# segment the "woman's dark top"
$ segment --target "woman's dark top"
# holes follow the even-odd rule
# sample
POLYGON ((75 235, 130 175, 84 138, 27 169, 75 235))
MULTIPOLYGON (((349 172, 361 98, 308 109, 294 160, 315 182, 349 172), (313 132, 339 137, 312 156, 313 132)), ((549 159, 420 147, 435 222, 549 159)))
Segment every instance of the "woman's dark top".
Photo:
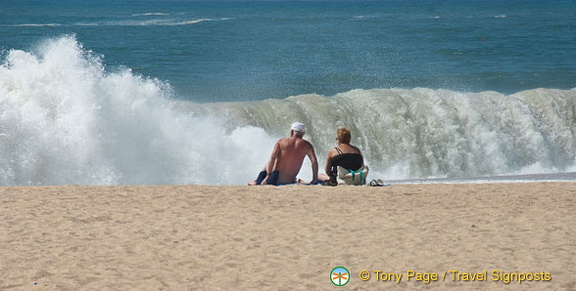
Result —
POLYGON ((338 147, 334 148, 338 151, 339 155, 333 157, 331 166, 332 166, 331 172, 336 174, 337 170, 337 166, 340 166, 350 170, 356 171, 363 166, 363 156, 359 153, 343 153, 338 147))

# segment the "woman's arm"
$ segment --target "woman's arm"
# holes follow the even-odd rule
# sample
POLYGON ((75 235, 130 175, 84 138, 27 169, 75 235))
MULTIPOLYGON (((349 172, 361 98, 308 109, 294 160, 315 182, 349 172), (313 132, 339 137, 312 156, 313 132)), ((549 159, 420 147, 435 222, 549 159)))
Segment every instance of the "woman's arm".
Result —
POLYGON ((325 169, 325 173, 329 176, 333 175, 332 174, 331 171, 332 163, 332 159, 334 156, 334 154, 335 150, 333 149, 331 150, 330 150, 327 156, 327 159, 325 169))

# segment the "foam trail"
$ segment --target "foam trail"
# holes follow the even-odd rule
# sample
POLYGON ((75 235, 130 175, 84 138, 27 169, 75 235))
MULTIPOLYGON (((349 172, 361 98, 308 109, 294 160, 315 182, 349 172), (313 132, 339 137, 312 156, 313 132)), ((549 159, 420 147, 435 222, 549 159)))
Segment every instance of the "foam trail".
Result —
POLYGON ((99 58, 83 49, 72 35, 44 42, 33 53, 17 50, 10 51, 0 69, 0 185, 114 184, 242 184, 248 181, 267 159, 260 152, 272 148, 274 139, 261 129, 250 127, 239 127, 227 132, 217 118, 206 117, 198 118, 174 110, 168 86, 158 81, 137 76, 126 70, 106 72, 99 58))

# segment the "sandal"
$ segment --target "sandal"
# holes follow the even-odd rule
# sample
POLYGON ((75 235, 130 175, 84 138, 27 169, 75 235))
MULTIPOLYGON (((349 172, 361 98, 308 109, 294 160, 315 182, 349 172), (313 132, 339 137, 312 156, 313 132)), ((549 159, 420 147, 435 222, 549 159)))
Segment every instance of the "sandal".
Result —
POLYGON ((322 185, 325 186, 337 186, 338 184, 337 182, 335 183, 329 180, 327 180, 323 182, 322 185))
POLYGON ((378 180, 373 180, 369 183, 371 187, 372 186, 384 186, 384 184, 382 180, 380 179, 376 179, 378 180))

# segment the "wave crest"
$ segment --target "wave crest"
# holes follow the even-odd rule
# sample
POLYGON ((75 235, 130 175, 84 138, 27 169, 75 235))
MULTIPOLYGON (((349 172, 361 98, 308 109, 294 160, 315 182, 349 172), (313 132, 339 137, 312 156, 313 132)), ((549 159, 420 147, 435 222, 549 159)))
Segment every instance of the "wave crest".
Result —
POLYGON ((0 70, 0 185, 109 184, 237 184, 247 182, 252 173, 238 174, 239 165, 245 165, 251 172, 262 166, 266 157, 258 157, 249 151, 273 145, 273 140, 261 129, 246 127, 227 132, 217 118, 197 118, 174 110, 169 86, 159 81, 135 75, 130 71, 106 72, 99 57, 85 51, 72 35, 43 42, 35 53, 16 50, 10 51, 0 70))
MULTIPOLYGON (((535 89, 507 96, 496 92, 468 93, 424 88, 355 90, 333 96, 305 95, 259 101, 203 104, 173 100, 169 84, 134 74, 128 69, 109 70, 103 65, 102 57, 84 49, 72 35, 45 41, 32 51, 10 50, 0 68, 0 185, 112 184, 243 184, 251 179, 265 163, 276 139, 287 135, 289 125, 296 120, 306 123, 308 129, 305 137, 315 145, 322 169, 326 153, 334 145, 335 129, 343 125, 352 129, 353 143, 361 148, 371 169, 371 176, 387 179, 438 177, 470 177, 501 174, 559 172, 574 169, 576 154, 576 90, 535 89)), ((304 164, 302 176, 305 180, 310 178, 310 167, 304 164)))
POLYGON ((389 89, 355 90, 330 97, 314 95, 295 96, 282 100, 268 100, 256 102, 209 104, 191 110, 200 114, 227 116, 229 124, 259 126, 277 135, 285 131, 285 125, 294 120, 304 121, 309 127, 308 136, 321 154, 333 147, 336 127, 347 126, 353 131, 353 142, 362 149, 371 168, 387 178, 444 177, 470 177, 490 175, 542 172, 560 172, 574 166, 576 156, 576 90, 537 89, 506 95, 494 92, 469 93, 421 88, 413 89, 389 89))

